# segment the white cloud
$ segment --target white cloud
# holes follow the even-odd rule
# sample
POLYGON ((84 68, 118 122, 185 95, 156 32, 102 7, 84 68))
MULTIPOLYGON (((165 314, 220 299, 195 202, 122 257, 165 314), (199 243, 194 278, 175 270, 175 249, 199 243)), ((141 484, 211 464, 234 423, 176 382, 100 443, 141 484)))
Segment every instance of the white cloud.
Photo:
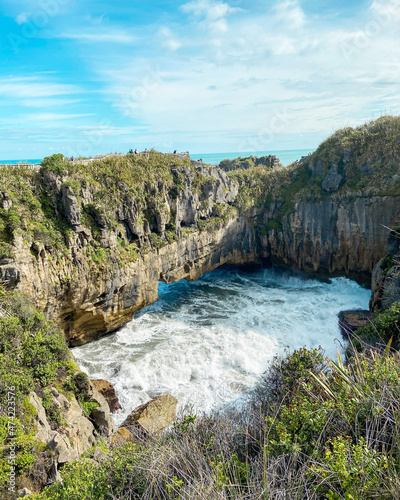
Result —
POLYGON ((63 106, 70 105, 82 102, 82 99, 67 99, 47 98, 43 98, 39 99, 37 98, 35 99, 24 99, 19 101, 19 104, 26 107, 41 108, 47 108, 63 106))
POLYGON ((160 35, 162 45, 168 50, 173 52, 177 50, 182 47, 182 43, 172 32, 169 27, 161 27, 159 31, 159 37, 160 35))
POLYGON ((69 114, 47 113, 38 113, 36 114, 32 114, 26 115, 26 118, 30 120, 37 121, 43 121, 50 122, 63 120, 67 120, 90 116, 92 116, 92 114, 69 114))
POLYGON ((219 19, 224 18, 230 14, 236 13, 241 11, 243 9, 232 7, 228 3, 222 2, 217 2, 210 0, 193 0, 181 6, 181 10, 185 13, 192 14, 199 17, 205 17, 211 21, 215 21, 219 19))
MULTIPOLYGON (((393 112, 400 109, 398 94, 400 54, 392 49, 400 40, 383 32, 357 50, 349 63, 343 53, 342 43, 353 43, 365 21, 365 13, 350 24, 335 20, 313 19, 313 29, 306 29, 307 18, 299 3, 293 0, 281 2, 256 17, 247 12, 227 20, 229 10, 226 6, 209 16, 210 4, 217 4, 208 0, 199 0, 185 5, 182 10, 198 18, 198 24, 193 24, 191 36, 187 37, 179 53, 173 53, 165 60, 157 55, 148 64, 160 67, 158 83, 147 87, 141 83, 146 80, 146 70, 138 60, 120 63, 118 73, 114 63, 100 70, 101 78, 108 82, 109 94, 121 113, 135 121, 146 124, 151 133, 139 135, 143 140, 161 136, 167 141, 193 141, 215 145, 220 148, 240 149, 244 143, 258 144, 259 149, 270 149, 284 137, 290 136, 294 149, 314 135, 314 144, 348 120, 353 124, 366 120, 381 105, 393 112), (205 25, 209 30, 209 37, 203 33, 205 25), (283 114, 286 120, 278 121, 283 114)), ((173 36, 179 38, 181 32, 178 25, 173 36)), ((254 145, 241 150, 256 149, 254 145)))
POLYGON ((103 23, 104 18, 104 14, 98 17, 93 17, 90 15, 89 15, 85 17, 86 21, 90 22, 93 25, 99 25, 103 23))
POLYGON ((25 77, 15 77, 12 76, 1 79, 0 83, 0 98, 3 97, 20 99, 47 98, 51 96, 55 96, 75 94, 80 91, 78 88, 72 85, 55 83, 47 81, 40 77, 35 76, 25 77))
POLYGON ((280 21, 284 24, 291 28, 299 28, 303 27, 306 21, 306 16, 300 5, 298 0, 284 0, 278 2, 274 7, 274 11, 276 20, 280 21))
POLYGON ((400 4, 399 0, 385 0, 384 2, 381 0, 374 0, 370 7, 370 10, 374 16, 378 16, 376 20, 382 24, 387 24, 398 21, 400 18, 400 4))

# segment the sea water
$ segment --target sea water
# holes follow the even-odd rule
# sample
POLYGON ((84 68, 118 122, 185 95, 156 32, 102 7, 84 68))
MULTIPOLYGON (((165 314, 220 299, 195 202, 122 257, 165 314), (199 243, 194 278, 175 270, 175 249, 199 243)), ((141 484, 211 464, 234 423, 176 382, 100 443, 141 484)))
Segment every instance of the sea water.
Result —
POLYGON ((113 383, 123 408, 115 414, 116 423, 120 424, 133 409, 159 395, 170 393, 178 399, 180 411, 209 412, 237 403, 254 387, 274 356, 304 346, 308 348, 322 346, 328 356, 336 358, 338 349, 342 349, 343 344, 338 325, 338 314, 341 310, 367 308, 370 292, 352 281, 344 278, 336 278, 326 282, 267 269, 247 270, 236 267, 223 267, 205 275, 195 282, 182 281, 169 285, 159 283, 159 301, 139 312, 130 323, 115 333, 83 346, 72 349, 80 368, 92 379, 105 379, 113 383))
POLYGON ((0 160, 0 165, 4 165, 11 164, 9 165, 26 164, 40 164, 42 160, 40 159, 25 159, 21 160, 0 160))

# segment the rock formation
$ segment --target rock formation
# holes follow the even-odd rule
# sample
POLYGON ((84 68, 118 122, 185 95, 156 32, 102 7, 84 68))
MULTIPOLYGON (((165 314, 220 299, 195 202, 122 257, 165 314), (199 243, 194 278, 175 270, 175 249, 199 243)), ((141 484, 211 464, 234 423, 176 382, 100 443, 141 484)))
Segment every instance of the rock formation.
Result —
POLYGON ((157 435, 172 424, 176 419, 176 407, 178 402, 176 398, 168 394, 154 399, 140 406, 131 412, 131 413, 124 422, 121 427, 130 430, 148 435, 157 435))
POLYGON ((63 423, 62 428, 56 430, 50 426, 41 398, 33 391, 29 397, 29 402, 35 411, 35 422, 37 430, 36 437, 37 442, 46 444, 54 457, 54 465, 56 471, 58 466, 70 463, 80 458, 82 454, 98 443, 99 436, 109 439, 114 432, 114 425, 107 402, 101 394, 95 389, 93 385, 89 385, 90 400, 98 405, 92 411, 90 417, 85 414, 75 397, 68 399, 55 388, 51 387, 52 403, 59 411, 60 418, 63 423))
MULTIPOLYGON (((345 275, 369 284, 373 268, 385 252, 385 247, 389 232, 387 228, 396 224, 400 207, 400 197, 373 197, 330 199, 313 202, 302 201, 295 204, 293 213, 282 219, 281 228, 268 229, 261 237, 261 256, 268 259, 273 263, 282 263, 294 266, 303 271, 328 275, 345 275)), ((276 220, 280 205, 276 202, 269 205, 257 219, 257 224, 267 228, 271 220, 276 220)))
POLYGON ((104 397, 108 404, 110 409, 110 412, 113 413, 121 408, 119 401, 114 388, 110 382, 103 380, 92 380, 93 385, 100 394, 104 397))
POLYGON ((94 161, 85 166, 47 158, 40 172, 18 171, 13 186, 0 191, 0 276, 7 286, 19 289, 32 297, 36 305, 61 326, 72 345, 79 345, 112 331, 130 321, 136 311, 156 301, 159 280, 169 284, 182 279, 193 280, 223 264, 243 264, 259 262, 262 258, 270 263, 290 265, 304 271, 328 275, 345 275, 368 283, 375 266, 384 255, 390 228, 397 225, 400 202, 400 154, 394 136, 400 137, 400 120, 388 117, 356 129, 340 130, 321 145, 315 153, 286 168, 277 168, 275 159, 247 168, 236 168, 228 175, 222 170, 183 158, 152 152, 143 157, 117 157, 94 161))

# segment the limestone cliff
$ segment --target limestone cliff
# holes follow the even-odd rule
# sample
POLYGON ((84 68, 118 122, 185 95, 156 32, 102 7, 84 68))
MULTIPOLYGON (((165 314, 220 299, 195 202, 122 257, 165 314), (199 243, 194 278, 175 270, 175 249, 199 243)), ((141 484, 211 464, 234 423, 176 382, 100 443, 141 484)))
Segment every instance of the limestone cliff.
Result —
POLYGON ((283 263, 295 266, 304 271, 330 275, 345 275, 370 284, 372 269, 383 256, 391 227, 397 226, 400 206, 400 118, 385 117, 357 129, 345 129, 337 132, 323 143, 314 153, 285 169, 268 171, 258 179, 249 173, 245 183, 241 182, 241 175, 234 175, 241 184, 238 198, 244 206, 249 205, 249 195, 252 191, 257 197, 253 207, 260 244, 260 255, 274 263, 283 263))
POLYGON ((282 219, 282 228, 268 228, 279 212, 279 203, 271 203, 257 218, 257 224, 268 229, 260 234, 262 257, 270 259, 272 263, 282 263, 294 266, 306 272, 334 275, 345 275, 366 283, 370 282, 372 270, 384 253, 389 232, 388 227, 395 225, 400 209, 400 197, 382 197, 373 196, 367 197, 319 200, 315 202, 301 201, 295 204, 293 213, 282 219))
POLYGON ((41 206, 37 206, 38 222, 23 212, 25 204, 17 205, 18 192, 12 193, 11 202, 2 202, 6 223, 14 216, 19 218, 18 225, 12 232, 7 254, 3 252, 0 268, 3 281, 30 295, 42 310, 61 325, 72 345, 79 345, 115 329, 129 321, 137 310, 156 301, 159 281, 172 282, 185 278, 191 281, 225 263, 244 263, 257 261, 255 234, 245 214, 240 215, 231 205, 237 196, 238 184, 218 169, 166 155, 152 153, 146 158, 128 158, 93 163, 91 171, 65 162, 41 169, 40 173, 24 172, 24 189, 31 191, 24 196, 40 197, 41 206))
POLYGON ((400 199, 400 119, 387 117, 359 128, 339 131, 321 145, 313 154, 286 168, 267 165, 234 169, 227 174, 220 169, 174 156, 153 152, 141 157, 127 156, 94 161, 87 165, 69 162, 58 155, 45 159, 39 173, 19 167, 0 170, 0 271, 2 280, 10 287, 15 287, 30 295, 42 310, 61 325, 72 345, 79 345, 122 326, 141 308, 156 301, 159 280, 169 283, 182 279, 194 280, 224 263, 237 264, 254 263, 262 259, 294 266, 304 271, 332 275, 346 275, 365 281, 370 280, 373 268, 384 255, 390 227, 397 224, 400 199))

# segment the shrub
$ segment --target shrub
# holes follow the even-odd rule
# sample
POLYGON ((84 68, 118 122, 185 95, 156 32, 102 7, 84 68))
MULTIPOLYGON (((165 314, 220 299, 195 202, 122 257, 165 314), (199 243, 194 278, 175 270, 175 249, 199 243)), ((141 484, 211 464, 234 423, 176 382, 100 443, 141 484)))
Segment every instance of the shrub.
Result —
MULTIPOLYGON (((14 426, 16 450, 16 464, 18 476, 29 470, 36 460, 35 449, 36 445, 34 437, 36 430, 33 422, 34 412, 28 401, 28 394, 33 390, 37 390, 57 381, 61 371, 69 372, 70 355, 63 336, 57 327, 50 322, 46 321, 42 313, 33 308, 30 300, 20 293, 7 293, 0 289, 0 301, 12 316, 0 316, 0 397, 2 402, 6 401, 11 387, 15 403, 15 416, 12 420, 14 426)), ((0 409, 0 448, 6 448, 9 430, 6 405, 2 405, 0 409)), ((46 412, 52 424, 56 427, 62 424, 59 409, 53 406, 49 397, 45 396, 44 401, 46 412)), ((0 492, 4 488, 10 466, 3 456, 0 460, 0 492)))
POLYGON ((65 158, 62 154, 55 154, 44 158, 41 163, 41 167, 42 171, 48 171, 56 173, 57 175, 61 175, 67 171, 67 166, 65 158))

